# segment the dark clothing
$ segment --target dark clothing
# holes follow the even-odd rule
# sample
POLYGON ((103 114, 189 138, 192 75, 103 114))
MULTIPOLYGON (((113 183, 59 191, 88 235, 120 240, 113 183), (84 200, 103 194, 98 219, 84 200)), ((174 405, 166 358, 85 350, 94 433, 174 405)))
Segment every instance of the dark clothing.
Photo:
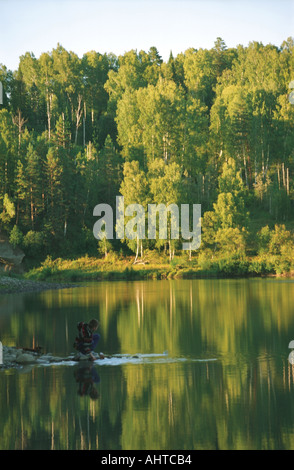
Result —
POLYGON ((84 322, 79 322, 77 326, 78 330, 78 335, 76 338, 74 345, 75 349, 76 349, 83 354, 88 354, 92 352, 94 350, 97 345, 100 338, 100 334, 93 334, 93 333, 88 324, 84 322))

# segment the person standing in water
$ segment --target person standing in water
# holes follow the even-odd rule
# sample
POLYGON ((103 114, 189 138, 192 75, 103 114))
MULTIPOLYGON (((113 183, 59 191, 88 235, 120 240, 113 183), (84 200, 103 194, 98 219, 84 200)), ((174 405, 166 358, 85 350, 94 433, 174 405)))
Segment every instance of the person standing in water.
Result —
MULTIPOLYGON (((75 340, 74 344, 74 348, 80 353, 89 357, 90 360, 95 360, 93 353, 101 336, 96 332, 99 326, 99 322, 95 319, 91 319, 88 323, 82 321, 77 324, 78 334, 75 340)), ((105 357, 100 352, 100 358, 105 357)))

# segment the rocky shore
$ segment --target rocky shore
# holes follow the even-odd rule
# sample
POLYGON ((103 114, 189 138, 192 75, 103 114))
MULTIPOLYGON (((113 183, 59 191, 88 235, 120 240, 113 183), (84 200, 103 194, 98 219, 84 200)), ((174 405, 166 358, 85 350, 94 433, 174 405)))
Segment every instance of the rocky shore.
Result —
MULTIPOLYGON (((100 353, 92 352, 86 355, 80 353, 76 351, 64 357, 58 357, 50 353, 44 353, 43 355, 40 348, 31 349, 27 348, 20 348, 2 345, 2 354, 0 353, 0 371, 3 370, 15 368, 25 371, 37 366, 62 365, 68 364, 69 365, 79 364, 83 367, 90 363, 102 363, 114 365, 128 362, 141 361, 146 360, 147 357, 152 357, 154 360, 154 354, 150 355, 105 355, 101 351, 100 353)), ((157 357, 163 358, 162 356, 166 357, 167 351, 157 357)))
MULTIPOLYGON (((22 348, 11 347, 3 345, 2 358, 2 364, 0 364, 0 370, 5 369, 21 367, 29 365, 46 365, 59 363, 69 361, 74 361, 89 360, 89 356, 79 355, 78 358, 76 353, 73 353, 66 357, 59 357, 55 356, 50 353, 43 354, 40 352, 22 348)), ((100 357, 97 355, 97 359, 100 357)), ((101 360, 103 358, 100 356, 101 360)))
POLYGON ((14 277, 4 276, 0 276, 0 294, 4 294, 34 292, 39 292, 44 290, 59 289, 77 287, 77 285, 75 284, 59 283, 51 282, 35 281, 18 278, 14 277))

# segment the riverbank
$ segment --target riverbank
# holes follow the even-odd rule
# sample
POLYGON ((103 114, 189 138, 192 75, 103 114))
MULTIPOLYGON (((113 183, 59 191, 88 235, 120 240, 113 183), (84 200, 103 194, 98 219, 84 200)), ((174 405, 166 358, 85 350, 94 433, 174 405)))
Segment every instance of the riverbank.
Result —
POLYGON ((24 275, 27 280, 58 283, 113 280, 143 280, 217 278, 225 278, 273 276, 283 276, 294 277, 293 267, 288 263, 284 263, 280 256, 259 256, 249 257, 236 253, 231 255, 215 257, 200 256, 190 259, 186 256, 176 256, 171 260, 167 257, 156 255, 147 252, 144 258, 134 263, 134 257, 121 257, 114 253, 110 254, 107 258, 83 257, 71 260, 59 258, 54 260, 49 257, 38 267, 31 270, 24 275))
POLYGON ((38 292, 50 289, 60 289, 76 287, 82 282, 93 281, 115 281, 122 280, 126 281, 143 280, 182 279, 266 277, 294 277, 294 271, 291 265, 283 263, 279 256, 249 257, 233 253, 231 256, 210 258, 204 256, 190 259, 186 256, 176 256, 170 261, 168 257, 156 256, 152 253, 146 253, 145 258, 134 263, 134 257, 121 257, 113 253, 106 258, 100 258, 84 256, 73 260, 58 258, 54 260, 49 257, 38 267, 32 269, 21 276, 0 276, 0 294, 27 292, 38 292))

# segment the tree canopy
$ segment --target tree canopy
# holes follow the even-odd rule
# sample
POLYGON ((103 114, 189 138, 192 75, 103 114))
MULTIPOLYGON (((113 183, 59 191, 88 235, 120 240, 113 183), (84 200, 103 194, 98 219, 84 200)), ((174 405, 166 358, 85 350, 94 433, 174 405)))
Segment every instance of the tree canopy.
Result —
MULTIPOLYGON (((212 49, 189 49, 175 57, 171 54, 165 62, 154 45, 147 51, 131 50, 120 56, 89 51, 81 57, 59 44, 50 52, 43 52, 38 59, 31 51, 20 57, 18 69, 11 71, 0 64, 0 80, 3 86, 3 103, 0 107, 0 213, 2 229, 25 246, 36 243, 42 247, 39 253, 60 255, 96 253, 95 239, 88 236, 93 226, 93 207, 100 202, 114 204, 116 195, 123 194, 127 202, 142 198, 143 203, 159 201, 202 205, 205 246, 216 247, 223 243, 224 230, 230 230, 230 237, 243 246, 239 235, 250 229, 250 221, 262 210, 272 223, 292 221, 294 156, 294 108, 289 97, 289 86, 294 77, 294 39, 289 37, 280 47, 255 42, 229 49, 222 38, 217 38, 212 49)), ((122 249, 121 242, 115 248, 122 249)))

